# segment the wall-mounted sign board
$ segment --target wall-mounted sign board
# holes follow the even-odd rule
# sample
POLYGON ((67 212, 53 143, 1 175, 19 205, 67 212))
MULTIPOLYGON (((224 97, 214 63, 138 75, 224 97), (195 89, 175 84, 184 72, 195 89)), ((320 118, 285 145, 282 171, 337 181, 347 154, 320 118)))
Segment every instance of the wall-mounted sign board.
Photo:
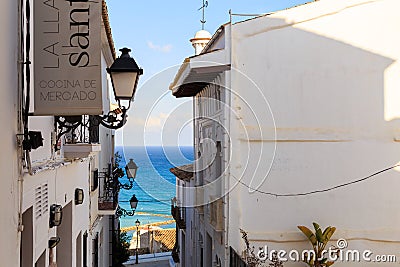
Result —
POLYGON ((34 83, 34 115, 62 115, 101 114, 103 109, 102 104, 102 87, 101 78, 102 74, 101 63, 101 0, 34 0, 34 27, 34 55, 33 59, 34 83))

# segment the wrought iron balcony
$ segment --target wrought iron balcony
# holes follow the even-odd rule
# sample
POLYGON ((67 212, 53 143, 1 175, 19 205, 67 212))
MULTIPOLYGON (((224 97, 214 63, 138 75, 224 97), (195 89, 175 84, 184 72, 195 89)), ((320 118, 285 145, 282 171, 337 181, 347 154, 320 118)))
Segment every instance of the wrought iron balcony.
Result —
POLYGON ((182 208, 177 206, 173 204, 171 206, 171 214, 175 220, 177 225, 180 229, 186 229, 186 223, 184 217, 183 215, 182 217, 182 208))
POLYGON ((97 116, 85 115, 79 116, 67 116, 63 117, 55 116, 55 125, 57 133, 57 141, 55 146, 55 150, 60 150, 62 142, 64 149, 64 156, 67 158, 80 158, 87 157, 91 153, 100 151, 101 147, 99 143, 99 120, 97 116))
POLYGON ((98 205, 99 215, 115 215, 118 205, 119 183, 118 179, 113 179, 111 172, 108 170, 105 172, 99 172, 99 190, 98 205))
POLYGON ((63 136, 65 144, 70 144, 85 143, 92 144, 99 143, 99 128, 100 122, 98 116, 86 115, 80 115, 78 116, 64 116, 66 117, 58 116, 55 117, 55 121, 57 132, 57 140, 60 140, 63 136))
POLYGON ((209 221, 214 230, 219 231, 223 231, 224 229, 224 220, 223 213, 224 215, 223 204, 223 198, 219 198, 209 203, 209 221))
POLYGON ((178 226, 176 226, 176 229, 175 234, 176 232, 175 238, 175 242, 174 246, 172 250, 171 257, 172 255, 173 260, 175 263, 179 263, 180 262, 179 251, 180 250, 179 243, 178 226))

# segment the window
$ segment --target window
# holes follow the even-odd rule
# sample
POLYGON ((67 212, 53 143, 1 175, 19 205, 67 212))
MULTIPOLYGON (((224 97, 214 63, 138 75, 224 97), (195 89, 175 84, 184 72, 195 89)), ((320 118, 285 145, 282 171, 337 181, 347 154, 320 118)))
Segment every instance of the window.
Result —
POLYGON ((221 109, 221 88, 219 85, 215 87, 215 97, 216 105, 216 109, 219 110, 221 109))
POLYGON ((95 169, 92 173, 91 189, 91 191, 95 191, 98 187, 98 169, 95 169))
POLYGON ((93 243, 92 262, 92 266, 95 267, 99 267, 99 237, 98 232, 93 240, 92 245, 93 243))
POLYGON ((230 267, 247 267, 247 265, 243 260, 235 251, 231 246, 230 249, 230 267))
POLYGON ((222 173, 222 152, 221 143, 222 142, 218 141, 216 143, 216 159, 215 157, 216 165, 216 179, 219 179, 221 177, 222 173))
POLYGON ((89 143, 99 143, 99 123, 100 123, 99 119, 95 116, 89 115, 89 143))

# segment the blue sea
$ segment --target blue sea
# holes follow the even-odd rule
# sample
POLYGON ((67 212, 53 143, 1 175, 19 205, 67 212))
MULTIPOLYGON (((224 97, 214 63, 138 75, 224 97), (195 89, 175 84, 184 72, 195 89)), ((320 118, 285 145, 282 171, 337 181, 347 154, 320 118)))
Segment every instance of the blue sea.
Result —
MULTIPOLYGON (((193 147, 131 147, 126 146, 122 147, 116 147, 116 151, 122 156, 122 160, 119 165, 124 167, 131 157, 138 166, 137 174, 135 179, 133 188, 130 190, 121 189, 119 196, 120 206, 126 209, 130 209, 129 200, 134 193, 139 202, 134 216, 120 217, 121 227, 125 227, 134 226, 137 218, 141 223, 141 225, 159 222, 170 221, 174 219, 170 215, 171 200, 176 194, 176 178, 169 170, 170 168, 192 163, 193 159, 193 147)), ((161 228, 171 228, 176 227, 174 223, 164 225, 160 225, 161 228)), ((126 176, 120 180, 123 183, 127 182, 126 176)))

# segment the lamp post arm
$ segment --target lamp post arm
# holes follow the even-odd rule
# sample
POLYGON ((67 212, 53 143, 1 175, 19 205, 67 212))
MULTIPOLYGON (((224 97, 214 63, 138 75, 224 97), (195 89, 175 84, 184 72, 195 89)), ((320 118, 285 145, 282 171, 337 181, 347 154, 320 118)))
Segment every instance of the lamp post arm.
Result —
POLYGON ((100 124, 107 128, 116 130, 122 127, 126 124, 127 115, 127 111, 128 109, 124 107, 121 107, 121 108, 111 111, 106 115, 100 115, 98 116, 100 120, 100 124))
POLYGON ((135 210, 130 210, 132 211, 126 210, 118 205, 116 212, 116 216, 119 218, 123 216, 123 217, 130 216, 134 216, 135 212, 135 210))
POLYGON ((122 184, 122 183, 118 181, 118 186, 120 189, 129 190, 133 188, 133 180, 129 179, 129 183, 122 184))

